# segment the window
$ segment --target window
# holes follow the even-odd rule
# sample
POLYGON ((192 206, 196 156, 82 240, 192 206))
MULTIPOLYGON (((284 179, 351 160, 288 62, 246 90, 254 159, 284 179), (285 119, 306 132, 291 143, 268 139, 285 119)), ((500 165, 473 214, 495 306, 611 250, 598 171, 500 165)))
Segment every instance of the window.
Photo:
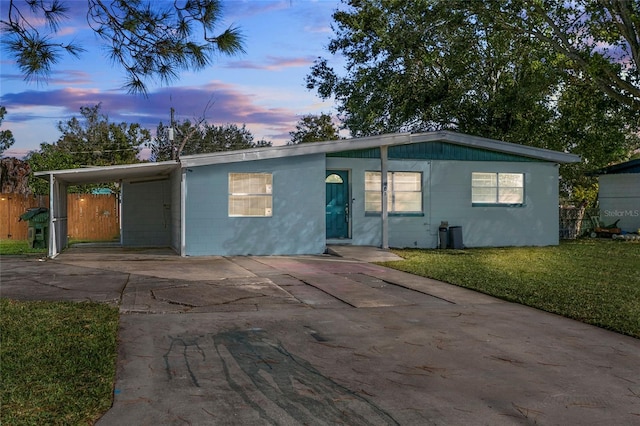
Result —
POLYGON ((325 183, 333 183, 340 184, 344 183, 342 177, 337 174, 333 173, 334 174, 330 174, 325 180, 325 183))
POLYGON ((474 172, 472 175, 472 204, 519 205, 524 204, 524 174, 520 173, 486 173, 474 172))
MULTIPOLYGON (((418 172, 388 172, 387 176, 388 186, 387 194, 388 198, 388 211, 391 213, 422 213, 422 174, 418 172)), ((365 174, 365 212, 381 212, 381 173, 367 171, 365 174)))
POLYGON ((229 217, 272 217, 272 174, 268 173, 229 173, 229 217))

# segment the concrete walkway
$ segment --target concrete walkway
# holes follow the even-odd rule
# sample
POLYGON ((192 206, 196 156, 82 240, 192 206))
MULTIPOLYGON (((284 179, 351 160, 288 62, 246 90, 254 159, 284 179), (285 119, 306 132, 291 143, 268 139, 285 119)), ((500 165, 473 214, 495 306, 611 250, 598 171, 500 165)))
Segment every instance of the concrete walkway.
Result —
POLYGON ((640 424, 640 341, 621 335, 443 283, 388 269, 358 259, 382 255, 373 248, 360 253, 350 248, 350 257, 325 256, 180 258, 168 252, 70 249, 54 260, 42 261, 31 258, 1 258, 1 297, 103 301, 121 306, 119 361, 112 408, 98 423, 102 425, 214 424, 243 425, 345 424, 354 425, 399 424, 463 424, 621 425, 640 424))

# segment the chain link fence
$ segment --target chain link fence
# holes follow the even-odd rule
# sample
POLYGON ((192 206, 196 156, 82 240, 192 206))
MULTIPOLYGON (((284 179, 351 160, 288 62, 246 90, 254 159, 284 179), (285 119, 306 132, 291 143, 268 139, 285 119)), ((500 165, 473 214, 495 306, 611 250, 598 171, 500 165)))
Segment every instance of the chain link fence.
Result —
POLYGON ((578 238, 589 235, 599 224, 599 208, 586 208, 583 206, 561 206, 559 213, 559 225, 560 239, 569 240, 578 238))

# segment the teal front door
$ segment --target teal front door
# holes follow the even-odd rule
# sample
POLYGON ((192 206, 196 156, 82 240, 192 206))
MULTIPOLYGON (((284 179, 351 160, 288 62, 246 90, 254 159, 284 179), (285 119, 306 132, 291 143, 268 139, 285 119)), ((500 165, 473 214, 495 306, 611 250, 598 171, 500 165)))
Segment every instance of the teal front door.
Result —
POLYGON ((349 238, 349 196, 348 171, 327 171, 326 176, 326 238, 349 238))

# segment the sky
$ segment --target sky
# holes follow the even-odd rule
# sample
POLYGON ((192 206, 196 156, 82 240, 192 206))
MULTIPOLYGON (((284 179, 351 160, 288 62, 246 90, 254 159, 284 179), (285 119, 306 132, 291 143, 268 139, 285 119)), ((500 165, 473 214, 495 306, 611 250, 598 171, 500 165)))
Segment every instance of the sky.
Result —
MULTIPOLYGON (((307 90, 304 81, 315 59, 321 56, 328 59, 330 65, 339 66, 341 59, 330 55, 326 49, 332 35, 331 25, 333 12, 340 7, 340 0, 223 0, 223 15, 218 29, 222 31, 231 25, 239 27, 244 37, 246 53, 235 56, 216 55, 209 68, 195 72, 181 72, 179 79, 166 86, 149 84, 148 97, 130 94, 122 89, 125 74, 106 57, 98 39, 86 22, 87 0, 64 0, 69 7, 68 19, 61 24, 60 35, 81 45, 86 51, 78 58, 65 56, 55 65, 47 83, 26 82, 12 59, 3 49, 0 53, 0 105, 6 106, 7 112, 0 130, 12 130, 16 143, 2 155, 21 158, 30 151, 39 149, 41 143, 55 143, 60 135, 56 125, 75 116, 80 118, 80 107, 101 104, 101 112, 107 114, 111 122, 139 123, 154 133, 159 122, 169 123, 171 106, 176 110, 176 120, 201 118, 208 102, 214 102, 204 117, 210 125, 245 124, 256 140, 265 139, 276 145, 286 144, 302 115, 326 113, 336 116, 333 101, 320 99, 315 92, 307 90)), ((0 14, 6 19, 8 0, 0 0, 0 14)), ((142 150, 142 158, 148 157, 148 150, 142 150)))

